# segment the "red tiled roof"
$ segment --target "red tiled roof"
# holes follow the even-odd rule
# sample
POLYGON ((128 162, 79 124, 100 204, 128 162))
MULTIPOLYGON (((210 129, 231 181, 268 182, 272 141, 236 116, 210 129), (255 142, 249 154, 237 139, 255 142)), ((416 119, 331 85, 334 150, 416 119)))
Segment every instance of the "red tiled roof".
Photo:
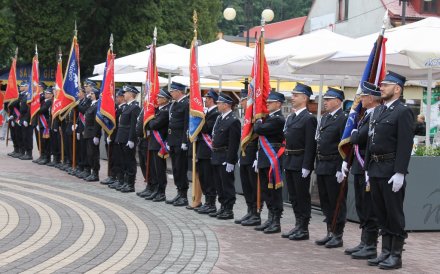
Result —
MULTIPOLYGON (((399 2, 401 1, 391 0, 381 0, 385 8, 389 10, 390 14, 390 17, 400 17, 402 13, 402 6, 400 6, 406 3, 402 2, 400 5, 399 2)), ((409 4, 406 8, 406 17, 409 18, 425 18, 429 17, 429 15, 425 15, 418 13, 414 8, 410 1, 409 4)))
MULTIPOLYGON (((291 19, 265 25, 265 32, 264 34, 265 38, 277 40, 297 36, 302 34, 304 25, 307 18, 307 16, 303 16, 305 17, 300 17, 291 19)), ((256 32, 258 36, 260 35, 261 27, 259 26, 255 26, 249 30, 249 36, 254 37, 256 32)), ((246 37, 246 32, 244 32, 244 37, 246 37)))

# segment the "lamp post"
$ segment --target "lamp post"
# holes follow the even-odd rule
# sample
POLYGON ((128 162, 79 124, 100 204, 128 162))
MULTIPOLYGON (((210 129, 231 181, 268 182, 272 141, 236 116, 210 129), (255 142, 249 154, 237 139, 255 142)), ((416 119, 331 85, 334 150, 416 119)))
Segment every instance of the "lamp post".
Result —
MULTIPOLYGON (((239 26, 240 32, 243 32, 244 28, 246 28, 246 47, 249 47, 250 41, 250 35, 249 30, 251 26, 252 20, 252 12, 253 6, 251 1, 250 0, 246 0, 244 7, 245 17, 246 17, 245 24, 239 26)), ((232 6, 228 6, 223 12, 223 15, 226 20, 231 21, 235 19, 236 15, 236 11, 232 6)), ((270 22, 272 21, 274 17, 274 13, 270 8, 267 8, 261 12, 261 17, 265 22, 270 22)), ((249 82, 248 83, 248 79, 246 76, 244 86, 245 84, 245 89, 247 90, 249 82)))

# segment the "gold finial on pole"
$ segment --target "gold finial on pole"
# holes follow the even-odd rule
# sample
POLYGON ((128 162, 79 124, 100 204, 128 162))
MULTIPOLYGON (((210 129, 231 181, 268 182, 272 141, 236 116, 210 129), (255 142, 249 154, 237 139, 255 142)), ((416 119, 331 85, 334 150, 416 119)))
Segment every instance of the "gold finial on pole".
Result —
POLYGON ((154 27, 153 36, 153 44, 156 45, 157 37, 157 27, 154 27))
POLYGON ((194 33, 194 37, 197 41, 197 25, 198 21, 197 12, 195 9, 193 13, 193 17, 194 33))
POLYGON ((77 28, 77 23, 75 19, 74 30, 74 36, 77 36, 77 31, 78 33, 77 28))
POLYGON ((38 55, 37 43, 36 45, 35 43, 35 55, 38 55))
POLYGON ((18 47, 16 47, 15 52, 15 57, 13 58, 17 59, 18 55, 18 47))
POLYGON ((111 34, 109 42, 110 44, 110 49, 112 53, 113 51, 113 43, 114 41, 113 34, 111 34))

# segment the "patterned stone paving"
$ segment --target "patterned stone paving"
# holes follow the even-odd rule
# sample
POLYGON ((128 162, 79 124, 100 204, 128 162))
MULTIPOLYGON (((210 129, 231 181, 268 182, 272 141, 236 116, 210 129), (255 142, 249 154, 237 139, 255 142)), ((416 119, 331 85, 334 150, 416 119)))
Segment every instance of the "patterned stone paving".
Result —
MULTIPOLYGON (((280 238, 279 234, 267 235, 236 225, 231 221, 221 221, 194 213, 185 209, 141 199, 133 193, 125 194, 114 191, 98 183, 87 183, 56 169, 8 157, 4 143, 0 143, 0 273, 289 273, 340 273, 346 271, 354 273, 379 272, 376 268, 367 266, 365 262, 353 260, 343 254, 343 249, 330 250, 314 245, 313 240, 322 236, 324 226, 320 212, 314 212, 310 228, 312 240, 296 243, 280 238)), ((404 273, 440 273, 440 269, 437 258, 440 247, 440 232, 425 233, 410 233, 404 255, 404 268, 395 272, 404 273)), ((348 223, 344 237, 345 246, 356 245, 359 235, 357 224, 348 223)), ((291 208, 286 206, 282 225, 283 231, 291 228, 293 220, 291 208)), ((238 195, 235 211, 237 217, 245 213, 244 198, 238 195)), ((175 189, 171 179, 166 193, 170 197, 175 194, 175 189)), ((138 191, 145 187, 139 171, 136 187, 138 191)), ((105 178, 105 170, 101 170, 100 177, 105 178)), ((104 160, 101 166, 107 167, 104 160)))

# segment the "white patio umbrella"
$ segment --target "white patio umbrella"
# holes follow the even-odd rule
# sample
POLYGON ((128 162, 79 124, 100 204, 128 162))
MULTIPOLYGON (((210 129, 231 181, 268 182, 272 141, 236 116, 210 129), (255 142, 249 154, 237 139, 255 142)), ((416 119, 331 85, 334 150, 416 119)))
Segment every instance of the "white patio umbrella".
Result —
MULTIPOLYGON (((140 71, 135 72, 118 74, 113 75, 115 78, 115 82, 120 82, 143 83, 143 85, 146 81, 146 72, 140 71)), ((159 84, 162 88, 162 86, 166 86, 168 83, 168 79, 163 77, 159 77, 159 84)), ((96 76, 91 77, 88 79, 95 81, 102 81, 103 79, 103 75, 98 75, 96 76)))

